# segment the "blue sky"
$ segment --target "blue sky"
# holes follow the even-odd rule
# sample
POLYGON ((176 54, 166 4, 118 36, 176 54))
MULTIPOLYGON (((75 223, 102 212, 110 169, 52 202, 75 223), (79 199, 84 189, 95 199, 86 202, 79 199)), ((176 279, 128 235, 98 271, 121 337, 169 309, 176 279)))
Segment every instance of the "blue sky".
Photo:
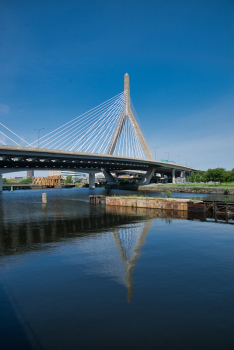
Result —
POLYGON ((167 159, 167 151, 171 151, 169 159, 180 162, 201 169, 213 168, 219 166, 231 170, 234 166, 234 105, 234 0, 174 1, 137 1, 101 1, 72 1, 46 0, 34 1, 0 0, 0 121, 30 142, 37 138, 34 129, 44 127, 46 133, 123 91, 123 76, 127 71, 130 76, 131 97, 140 120, 148 144, 154 154, 152 147, 157 147, 157 159, 167 159))

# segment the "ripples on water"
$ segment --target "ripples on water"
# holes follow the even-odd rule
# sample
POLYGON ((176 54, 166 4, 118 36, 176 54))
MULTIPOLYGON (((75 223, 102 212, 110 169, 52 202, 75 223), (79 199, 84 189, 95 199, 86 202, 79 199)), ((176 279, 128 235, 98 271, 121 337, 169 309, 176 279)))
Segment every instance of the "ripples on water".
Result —
POLYGON ((234 345, 233 337, 234 247, 234 225, 204 221, 204 215, 188 216, 186 212, 164 211, 115 207, 89 206, 88 194, 107 193, 101 189, 74 189, 46 190, 48 198, 48 205, 41 205, 41 190, 3 192, 0 196, 0 295, 1 349, 177 349, 232 349, 234 345))

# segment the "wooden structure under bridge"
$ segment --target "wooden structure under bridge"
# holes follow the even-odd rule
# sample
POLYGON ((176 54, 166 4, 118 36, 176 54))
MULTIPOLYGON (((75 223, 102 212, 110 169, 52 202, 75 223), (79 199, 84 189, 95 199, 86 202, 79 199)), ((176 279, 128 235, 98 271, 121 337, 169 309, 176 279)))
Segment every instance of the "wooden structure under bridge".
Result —
POLYGON ((53 187, 61 185, 61 186, 65 184, 65 182, 61 175, 52 175, 54 176, 42 177, 35 178, 33 183, 34 185, 38 185, 50 187, 53 187))

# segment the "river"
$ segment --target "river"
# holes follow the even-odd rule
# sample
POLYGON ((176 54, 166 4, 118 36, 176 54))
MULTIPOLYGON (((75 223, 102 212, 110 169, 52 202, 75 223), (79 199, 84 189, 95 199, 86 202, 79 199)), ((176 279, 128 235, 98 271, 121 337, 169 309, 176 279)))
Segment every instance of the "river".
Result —
MULTIPOLYGON (((183 212, 164 211, 96 206, 89 204, 89 194, 126 194, 126 191, 80 188, 70 189, 46 189, 48 205, 41 204, 42 190, 19 190, 12 192, 4 191, 0 196, 0 349, 169 349, 234 349, 233 331, 234 327, 234 226, 232 221, 228 224, 218 220, 217 223, 202 216, 189 216, 183 212)), ((189 197, 223 200, 224 196, 195 195, 189 197)), ((174 193, 175 197, 188 197, 188 194, 174 193)), ((157 192, 146 195, 157 196, 157 192)), ((234 200, 230 195, 226 200, 234 200)))

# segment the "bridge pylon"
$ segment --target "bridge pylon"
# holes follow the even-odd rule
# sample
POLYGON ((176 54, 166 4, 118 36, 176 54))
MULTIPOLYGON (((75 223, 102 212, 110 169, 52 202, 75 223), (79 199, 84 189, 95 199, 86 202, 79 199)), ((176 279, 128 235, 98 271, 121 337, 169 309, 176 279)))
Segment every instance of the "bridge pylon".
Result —
POLYGON ((138 124, 134 115, 131 109, 130 100, 130 88, 129 75, 126 73, 124 76, 124 92, 125 94, 123 111, 122 112, 120 118, 113 136, 107 151, 107 154, 113 155, 118 141, 122 131, 127 118, 129 118, 131 124, 138 138, 144 152, 148 160, 153 160, 153 157, 138 124))

